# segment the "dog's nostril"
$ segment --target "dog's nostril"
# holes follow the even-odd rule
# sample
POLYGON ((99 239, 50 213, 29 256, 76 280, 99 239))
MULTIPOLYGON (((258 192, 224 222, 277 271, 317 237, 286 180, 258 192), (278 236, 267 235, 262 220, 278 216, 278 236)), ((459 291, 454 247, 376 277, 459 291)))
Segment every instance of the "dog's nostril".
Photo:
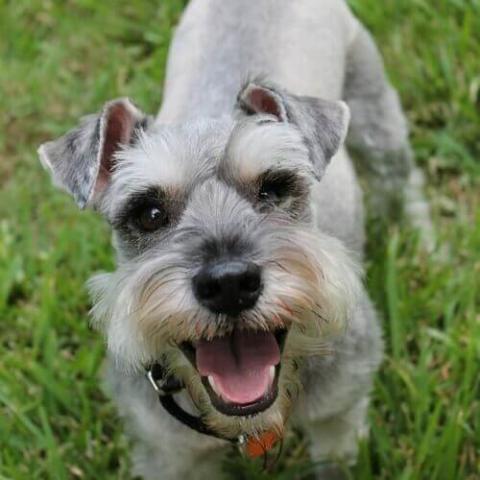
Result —
POLYGON ((261 274, 261 270, 258 266, 251 262, 233 261, 224 261, 207 265, 202 268, 193 279, 193 290, 196 297, 199 302, 210 310, 216 313, 222 313, 233 316, 237 315, 242 311, 254 306, 262 290, 261 274))
POLYGON ((197 289, 199 294, 203 299, 208 300, 214 297, 218 292, 220 288, 219 283, 215 280, 211 280, 207 279, 199 283, 197 289))
POLYGON ((260 287, 261 281, 260 275, 256 272, 248 272, 242 279, 241 277, 239 284, 240 290, 247 292, 252 293, 256 292, 260 287))

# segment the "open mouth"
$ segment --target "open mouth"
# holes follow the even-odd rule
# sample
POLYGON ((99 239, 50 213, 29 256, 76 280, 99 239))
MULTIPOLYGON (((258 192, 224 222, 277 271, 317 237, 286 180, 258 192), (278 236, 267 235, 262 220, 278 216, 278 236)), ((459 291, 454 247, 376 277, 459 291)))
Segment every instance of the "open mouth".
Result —
POLYGON ((223 414, 233 416, 241 416, 252 415, 265 410, 272 405, 278 395, 278 380, 281 362, 281 352, 286 334, 286 330, 280 330, 273 332, 234 329, 232 333, 221 337, 216 337, 210 340, 202 339, 194 343, 185 343, 181 345, 182 350, 200 374, 204 386, 214 407, 223 414))

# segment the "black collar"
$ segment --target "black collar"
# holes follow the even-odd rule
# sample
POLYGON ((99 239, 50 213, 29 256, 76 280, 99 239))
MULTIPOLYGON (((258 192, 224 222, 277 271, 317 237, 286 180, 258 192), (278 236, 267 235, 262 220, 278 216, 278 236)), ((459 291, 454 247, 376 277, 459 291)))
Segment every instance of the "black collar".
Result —
POLYGON ((157 394, 160 402, 164 409, 177 420, 183 424, 199 433, 207 435, 233 443, 231 444, 241 445, 245 443, 245 437, 242 435, 234 439, 222 436, 212 430, 203 420, 201 416, 196 417, 183 409, 175 400, 173 395, 182 391, 185 387, 181 381, 175 377, 167 374, 166 370, 159 364, 156 363, 147 368, 147 378, 157 394))

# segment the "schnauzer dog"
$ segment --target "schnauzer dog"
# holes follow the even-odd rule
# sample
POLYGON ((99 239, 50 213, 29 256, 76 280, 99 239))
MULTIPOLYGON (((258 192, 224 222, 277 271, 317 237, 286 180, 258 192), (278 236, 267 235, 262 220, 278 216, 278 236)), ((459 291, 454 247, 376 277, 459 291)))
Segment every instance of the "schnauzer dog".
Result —
MULTIPOLYGON (((126 98, 109 101, 99 114, 85 117, 75 129, 39 148, 41 160, 51 173, 55 183, 71 194, 80 207, 92 207, 101 213, 112 227, 118 265, 114 272, 97 275, 88 283, 93 296, 93 324, 104 332, 108 346, 108 379, 112 394, 137 441, 134 472, 146 479, 222 479, 221 464, 231 442, 239 442, 253 455, 270 447, 289 424, 305 432, 312 460, 339 460, 349 465, 355 461, 358 439, 368 435, 366 415, 372 378, 382 359, 381 331, 372 305, 362 285, 363 199, 354 165, 366 173, 372 212, 389 216, 401 199, 407 216, 429 242, 431 237, 428 209, 422 195, 422 176, 412 160, 406 124, 396 93, 387 81, 375 43, 342 0, 193 0, 184 14, 171 45, 162 110, 155 118, 144 114, 126 98)), ((330 478, 330 474, 319 470, 317 478, 330 478)))

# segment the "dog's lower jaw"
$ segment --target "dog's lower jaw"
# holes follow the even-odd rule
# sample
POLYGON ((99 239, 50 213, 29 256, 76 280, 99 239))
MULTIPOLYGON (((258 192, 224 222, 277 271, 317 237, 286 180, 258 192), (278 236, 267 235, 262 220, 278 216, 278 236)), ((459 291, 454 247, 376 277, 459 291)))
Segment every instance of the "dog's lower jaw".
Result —
POLYGON ((176 370, 176 374, 181 378, 192 401, 206 425, 219 435, 226 438, 235 439, 242 435, 258 435, 266 431, 274 431, 279 437, 283 436, 285 425, 289 416, 292 404, 301 388, 296 374, 297 366, 293 360, 282 358, 278 379, 277 394, 271 405, 259 412, 248 415, 228 415, 218 410, 214 405, 198 373, 190 366, 185 365, 182 369, 176 370))

